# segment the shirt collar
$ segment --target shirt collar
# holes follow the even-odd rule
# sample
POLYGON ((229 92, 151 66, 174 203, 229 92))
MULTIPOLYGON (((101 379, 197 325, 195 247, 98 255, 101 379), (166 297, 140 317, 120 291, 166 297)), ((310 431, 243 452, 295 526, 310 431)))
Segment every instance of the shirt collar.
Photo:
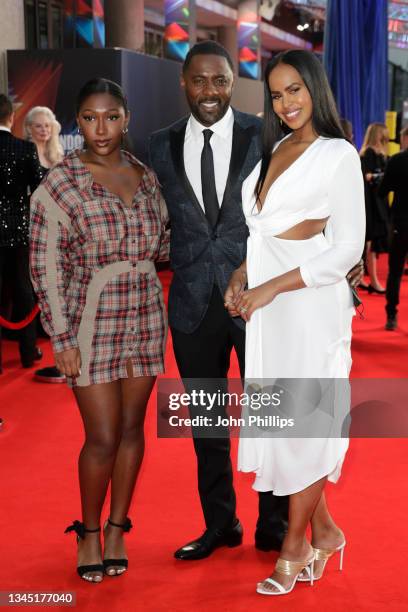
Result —
POLYGON ((8 127, 1 125, 0 126, 0 131, 5 131, 11 133, 11 131, 8 127))
MULTIPOLYGON (((82 161, 79 156, 81 152, 79 149, 74 149, 67 154, 64 159, 63 162, 70 170, 74 176, 79 189, 90 189, 94 181, 92 174, 87 167, 82 161)), ((155 181, 149 180, 149 174, 148 167, 146 166, 135 157, 127 151, 123 150, 122 152, 129 162, 135 165, 139 165, 145 170, 141 180, 145 182, 145 190, 154 193, 156 186, 155 181)))
POLYGON ((201 136, 203 130, 207 129, 211 129, 212 132, 225 139, 229 137, 232 132, 234 121, 234 115, 231 107, 229 107, 227 111, 223 117, 217 122, 210 126, 205 126, 202 124, 191 114, 189 120, 191 132, 194 138, 198 140, 201 136))

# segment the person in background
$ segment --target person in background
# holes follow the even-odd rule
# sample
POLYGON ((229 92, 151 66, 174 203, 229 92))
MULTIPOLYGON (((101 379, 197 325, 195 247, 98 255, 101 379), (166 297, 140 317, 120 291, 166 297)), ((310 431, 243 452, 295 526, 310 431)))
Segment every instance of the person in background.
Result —
POLYGON ((352 122, 345 118, 340 118, 340 123, 347 140, 354 145, 354 138, 353 127, 352 122))
POLYGON ((27 114, 24 120, 24 137, 34 143, 36 146, 43 174, 45 175, 51 167, 63 160, 64 152, 59 140, 59 135, 61 130, 61 126, 57 120, 52 110, 47 107, 38 106, 31 109, 27 114))
POLYGON ((389 137, 386 125, 381 123, 372 123, 367 128, 360 154, 365 186, 366 222, 366 264, 370 282, 367 288, 370 293, 384 294, 385 290, 378 278, 376 261, 378 254, 388 250, 388 206, 385 198, 379 196, 378 187, 383 175, 387 157, 389 137))
MULTIPOLYGON (((408 125, 401 130, 400 135, 400 143, 401 151, 406 150, 408 147, 408 125)), ((408 267, 405 267, 404 274, 408 276, 408 267)), ((406 259, 406 265, 407 263, 407 257, 406 259)))
MULTIPOLYGON (((34 143, 37 149, 41 167, 41 176, 44 177, 50 169, 56 164, 62 161, 64 152, 59 140, 59 135, 61 130, 61 126, 52 110, 47 107, 37 106, 31 109, 25 117, 23 125, 25 139, 34 143)), ((38 382, 61 383, 65 381, 65 376, 59 372, 58 368, 54 365, 45 367, 35 371, 34 377, 38 382)))
MULTIPOLYGON (((18 320, 25 318, 36 305, 29 274, 29 192, 33 192, 41 180, 41 171, 36 149, 33 144, 17 138, 11 134, 14 118, 12 102, 6 95, 0 93, 0 295, 7 272, 7 281, 10 285, 14 312, 18 320)), ((40 349, 36 345, 36 320, 18 332, 19 348, 22 367, 31 368, 42 356, 40 349)), ((1 335, 0 338, 0 372, 2 371, 1 358, 1 335)))
POLYGON ((386 289, 386 312, 387 318, 385 329, 389 331, 395 330, 398 323, 397 318, 401 279, 403 274, 406 257, 408 253, 408 185, 407 181, 408 167, 408 128, 404 128, 400 133, 401 147, 402 151, 391 157, 386 166, 384 176, 379 188, 379 195, 385 198, 389 192, 394 191, 394 198, 391 208, 391 237, 389 255, 389 265, 386 289))
POLYGON ((401 152, 407 149, 408 147, 408 126, 405 126, 400 132, 400 142, 401 152))

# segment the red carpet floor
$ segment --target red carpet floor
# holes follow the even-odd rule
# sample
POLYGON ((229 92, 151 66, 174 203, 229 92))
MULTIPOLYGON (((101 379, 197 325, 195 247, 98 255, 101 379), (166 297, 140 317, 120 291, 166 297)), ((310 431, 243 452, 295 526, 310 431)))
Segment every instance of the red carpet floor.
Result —
MULTIPOLYGON (((191 440, 165 440, 156 438, 155 399, 151 400, 146 427, 147 451, 130 514, 136 528, 127 536, 130 568, 126 575, 116 579, 106 578, 101 585, 88 584, 78 578, 75 571, 75 538, 62 532, 74 518, 80 518, 76 463, 82 439, 81 423, 71 392, 63 385, 42 385, 32 381, 32 372, 20 369, 15 343, 5 342, 4 372, 0 379, 0 416, 6 421, 0 436, 1 487, 0 496, 0 591, 76 591, 78 610, 128 611, 238 611, 275 609, 305 612, 354 610, 363 611, 387 610, 391 612, 408 609, 408 594, 403 575, 408 547, 406 519, 408 508, 407 474, 408 470, 407 440, 403 439, 353 439, 339 484, 328 486, 329 503, 336 519, 347 535, 344 572, 337 571, 337 561, 331 560, 324 578, 312 587, 300 583, 290 595, 272 599, 255 594, 255 583, 270 573, 276 554, 256 552, 253 543, 257 498, 251 489, 252 475, 238 474, 235 479, 238 501, 238 512, 245 529, 244 545, 234 549, 220 549, 208 559, 190 563, 177 562, 171 557, 175 549, 201 532, 203 525, 195 486, 195 461, 191 440)), ((406 377, 408 340, 408 276, 403 281, 400 329, 393 333, 384 331, 384 297, 364 295, 365 307, 364 320, 355 319, 353 375, 359 377, 406 377)), ((167 376, 176 376, 176 369, 169 341, 167 356, 167 376)), ((53 361, 49 344, 43 339, 44 364, 53 361)), ((385 264, 382 260, 381 270, 384 277, 385 264)), ((235 361, 232 373, 238 373, 235 361)), ((237 453, 234 440, 233 457, 237 453)))

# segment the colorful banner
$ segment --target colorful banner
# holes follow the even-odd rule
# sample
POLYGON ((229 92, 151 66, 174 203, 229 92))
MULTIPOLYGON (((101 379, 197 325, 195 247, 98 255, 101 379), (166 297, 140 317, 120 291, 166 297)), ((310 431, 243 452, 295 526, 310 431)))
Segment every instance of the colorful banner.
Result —
POLYGON ((64 0, 64 48, 73 48, 75 45, 75 18, 76 12, 75 10, 76 0, 64 0))
POLYGON ((25 116, 32 106, 47 106, 53 110, 62 126, 60 140, 65 152, 75 148, 82 148, 83 138, 78 133, 75 111, 76 100, 79 90, 89 79, 99 76, 112 80, 122 85, 127 97, 131 115, 128 138, 137 157, 147 163, 147 143, 151 133, 173 123, 188 112, 184 93, 179 86, 179 66, 176 62, 162 59, 121 49, 82 49, 31 50, 16 50, 7 52, 9 94, 17 108, 15 125, 13 131, 16 136, 23 136, 22 124, 25 116), (166 103, 159 103, 161 89, 159 83, 165 83, 166 103))
POLYGON ((239 63, 239 76, 254 79, 259 79, 260 75, 260 46, 261 40, 260 29, 259 2, 256 0, 248 0, 245 2, 241 2, 238 8, 238 41, 239 63))
POLYGON ((190 9, 190 0, 165 0, 165 30, 164 43, 165 57, 183 62, 189 50, 190 42, 190 36, 189 32, 191 12, 190 9))
POLYGON ((104 0, 93 0, 93 19, 94 41, 93 48, 105 48, 105 32, 104 9, 104 0))
POLYGON ((65 0, 64 5, 64 46, 68 48, 89 48, 95 47, 99 48, 105 46, 104 2, 104 0, 65 0))
POLYGON ((408 48, 408 2, 405 0, 395 0, 388 2, 388 39, 391 46, 402 48, 408 48))
POLYGON ((9 94, 17 109, 15 115, 13 130, 16 136, 23 137, 23 125, 24 117, 31 108, 37 106, 46 106, 55 110, 57 97, 60 86, 63 65, 58 57, 51 57, 44 55, 37 59, 34 53, 32 55, 20 52, 15 57, 11 56, 9 70, 9 94))

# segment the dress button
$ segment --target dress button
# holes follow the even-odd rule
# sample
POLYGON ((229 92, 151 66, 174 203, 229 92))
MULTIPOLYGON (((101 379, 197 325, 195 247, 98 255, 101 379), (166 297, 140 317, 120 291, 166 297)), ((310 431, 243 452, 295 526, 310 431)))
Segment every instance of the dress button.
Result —
POLYGON ((132 267, 136 268, 137 267, 137 263, 133 263, 132 266, 132 267))
POLYGON ((136 242, 136 240, 132 240, 132 244, 135 244, 136 242))
POLYGON ((134 217, 134 215, 130 214, 129 217, 131 219, 135 218, 134 217))

